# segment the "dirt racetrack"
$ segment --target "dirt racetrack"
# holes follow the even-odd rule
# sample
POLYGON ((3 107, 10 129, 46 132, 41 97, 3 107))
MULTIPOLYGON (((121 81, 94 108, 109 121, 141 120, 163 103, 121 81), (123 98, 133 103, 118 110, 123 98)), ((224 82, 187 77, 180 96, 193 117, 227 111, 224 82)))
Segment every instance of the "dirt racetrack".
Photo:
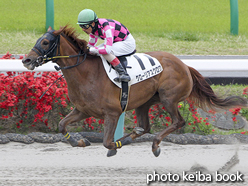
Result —
POLYGON ((90 146, 85 148, 74 148, 67 144, 62 142, 51 144, 38 143, 26 144, 14 142, 0 145, 0 186, 74 186, 94 186, 101 185, 126 186, 135 185, 140 186, 147 185, 147 180, 153 179, 156 173, 158 181, 151 181, 149 185, 175 185, 179 186, 186 185, 248 185, 248 144, 232 145, 180 145, 167 142, 162 142, 160 146, 162 151, 159 157, 155 158, 151 151, 151 142, 134 143, 119 149, 117 155, 113 157, 106 157, 107 149, 103 147, 101 143, 94 143, 90 146), (216 182, 216 172, 232 158, 237 150, 239 163, 234 166, 227 172, 220 173, 224 178, 224 174, 234 180, 227 182, 216 182), (194 182, 187 177, 183 177, 183 172, 191 170, 193 165, 200 169, 194 169, 193 173, 200 172, 206 176, 212 174, 211 181, 196 181, 194 182), (173 181, 168 181, 168 173, 175 175, 179 175, 180 180, 177 182, 173 181), (237 177, 235 181, 235 174, 242 174, 242 183, 237 177), (204 172, 202 167, 206 168, 210 172, 204 172), (165 175, 167 175, 167 181, 165 181, 165 175))

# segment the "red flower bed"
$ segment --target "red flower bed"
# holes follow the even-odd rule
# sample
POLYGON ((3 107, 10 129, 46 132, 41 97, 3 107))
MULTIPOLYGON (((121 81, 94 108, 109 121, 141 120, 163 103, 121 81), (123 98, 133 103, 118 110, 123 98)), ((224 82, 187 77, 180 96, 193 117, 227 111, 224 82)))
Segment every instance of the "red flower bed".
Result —
MULTIPOLYGON (((7 74, 0 74, 0 126, 7 128, 8 132, 22 132, 20 133, 31 131, 58 131, 58 122, 64 117, 73 109, 68 97, 67 82, 62 78, 49 88, 50 85, 62 75, 57 72, 42 72, 44 73, 26 72, 19 73, 13 72, 7 72, 7 74), (48 90, 40 100, 41 95, 47 90, 48 90)), ((93 131, 91 130, 102 132, 104 120, 97 120, 91 117, 75 125, 76 130, 81 126, 83 131, 93 131)))
MULTIPOLYGON (((53 83, 60 75, 58 72, 47 72, 35 74, 35 72, 24 72, 20 73, 12 72, 7 72, 7 76, 3 74, 0 74, 0 99, 1 97, 0 106, 0 119, 6 122, 10 122, 15 124, 17 128, 25 130, 31 126, 35 127, 37 123, 43 123, 48 127, 48 119, 52 120, 53 123, 56 117, 58 119, 54 112, 49 112, 55 109, 57 110, 60 116, 64 116, 66 113, 66 108, 69 101, 67 94, 67 86, 66 81, 62 80, 53 85, 46 93, 41 99, 39 99, 41 95, 45 92, 49 85, 53 83)), ((12 125, 12 129, 15 128, 12 125)))

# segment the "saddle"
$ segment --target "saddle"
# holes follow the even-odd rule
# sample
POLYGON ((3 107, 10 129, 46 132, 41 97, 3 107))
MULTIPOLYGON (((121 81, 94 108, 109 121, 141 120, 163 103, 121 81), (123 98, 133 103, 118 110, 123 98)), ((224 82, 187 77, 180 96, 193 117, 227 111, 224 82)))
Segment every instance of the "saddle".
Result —
POLYGON ((157 75, 163 71, 162 65, 160 63, 157 59, 144 53, 136 53, 136 50, 131 53, 127 55, 121 56, 117 56, 123 66, 131 78, 131 81, 124 83, 126 82, 117 82, 113 80, 116 78, 117 73, 104 57, 101 56, 104 68, 109 78, 115 85, 121 89, 120 100, 121 107, 123 112, 125 112, 128 103, 129 89, 130 86, 145 80, 157 75))

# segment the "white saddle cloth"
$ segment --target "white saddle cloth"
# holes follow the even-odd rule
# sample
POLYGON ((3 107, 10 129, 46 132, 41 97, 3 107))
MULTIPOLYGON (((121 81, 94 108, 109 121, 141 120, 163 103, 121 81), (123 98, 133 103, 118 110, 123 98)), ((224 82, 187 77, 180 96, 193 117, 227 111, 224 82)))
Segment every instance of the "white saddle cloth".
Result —
MULTIPOLYGON (((126 56, 127 62, 127 67, 126 69, 131 78, 131 81, 129 81, 129 86, 138 83, 154 76, 162 72, 163 70, 162 66, 161 65, 157 59, 143 53, 136 53, 132 55, 127 57, 126 56)), ((115 82, 114 79, 115 78, 119 76, 118 74, 111 66, 102 55, 100 55, 102 59, 105 70, 108 76, 112 82, 120 88, 121 88, 121 83, 115 82)))

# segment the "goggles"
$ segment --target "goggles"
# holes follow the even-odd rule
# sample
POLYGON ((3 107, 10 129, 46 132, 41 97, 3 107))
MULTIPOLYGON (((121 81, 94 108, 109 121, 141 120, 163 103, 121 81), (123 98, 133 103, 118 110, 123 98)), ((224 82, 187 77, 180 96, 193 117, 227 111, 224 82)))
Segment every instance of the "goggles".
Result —
POLYGON ((79 26, 84 29, 88 29, 91 25, 89 24, 85 24, 87 25, 80 24, 79 26))

